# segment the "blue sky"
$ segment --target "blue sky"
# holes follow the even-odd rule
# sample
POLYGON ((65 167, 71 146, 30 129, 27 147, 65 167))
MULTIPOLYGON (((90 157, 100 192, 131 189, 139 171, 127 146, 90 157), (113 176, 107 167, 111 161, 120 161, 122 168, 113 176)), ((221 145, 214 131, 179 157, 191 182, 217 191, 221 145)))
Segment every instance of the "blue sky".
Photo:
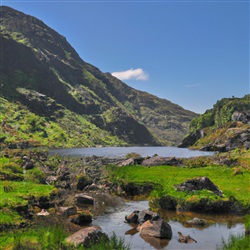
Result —
POLYGON ((91 63, 104 72, 109 72, 120 78, 131 87, 144 91, 169 100, 185 108, 202 114, 206 109, 210 109, 217 100, 226 97, 241 97, 250 92, 249 77, 249 1, 210 0, 194 1, 98 1, 32 1, 1 1, 1 5, 6 5, 28 14, 35 16, 64 36, 76 50, 84 61, 91 63))

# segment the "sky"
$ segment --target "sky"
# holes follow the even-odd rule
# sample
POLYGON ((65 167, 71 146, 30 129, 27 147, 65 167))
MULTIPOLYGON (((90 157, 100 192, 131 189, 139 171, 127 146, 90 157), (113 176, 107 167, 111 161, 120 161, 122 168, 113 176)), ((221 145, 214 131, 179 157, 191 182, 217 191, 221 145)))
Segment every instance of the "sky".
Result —
POLYGON ((97 67, 103 72, 109 72, 133 88, 144 91, 168 100, 196 113, 202 113, 211 108, 220 99, 234 96, 241 97, 250 93, 249 70, 249 0, 243 0, 179 0, 131 1, 127 0, 71 1, 24 1, 20 0, 12 1, 4 0, 0 3, 36 17, 65 37, 78 53, 83 60, 97 67))

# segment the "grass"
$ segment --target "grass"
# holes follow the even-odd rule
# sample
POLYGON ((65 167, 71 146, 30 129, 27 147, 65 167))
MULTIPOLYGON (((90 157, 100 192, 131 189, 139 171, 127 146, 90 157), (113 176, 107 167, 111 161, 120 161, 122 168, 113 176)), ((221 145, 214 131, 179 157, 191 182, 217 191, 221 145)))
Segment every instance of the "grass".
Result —
POLYGON ((222 250, 250 250, 250 238, 243 235, 231 235, 229 238, 229 239, 226 243, 223 239, 222 244, 223 246, 221 248, 217 248, 217 249, 222 250))
POLYGON ((18 206, 22 206, 27 205, 28 201, 29 198, 33 196, 36 198, 43 196, 48 196, 55 190, 54 187, 46 185, 31 183, 33 182, 22 182, 6 181, 0 181, 0 209, 3 208, 9 207, 10 208, 14 208, 18 206), (4 188, 6 185, 11 187, 10 191, 5 193, 4 188))
MULTIPOLYGON (((52 226, 48 227, 40 226, 40 227, 21 230, 15 232, 9 233, 4 233, 0 234, 0 249, 11 249, 15 250, 19 249, 32 250, 59 250, 57 249, 66 250, 82 250, 86 249, 82 245, 78 246, 69 245, 64 242, 68 234, 62 227, 58 226, 52 226)), ((94 244, 87 248, 89 250, 129 250, 130 246, 125 244, 124 240, 120 238, 113 234, 108 241, 103 239, 98 243, 94 244)))
POLYGON ((151 183, 155 184, 161 188, 156 188, 151 194, 152 199, 168 195, 181 199, 196 201, 202 198, 209 198, 212 200, 222 199, 227 200, 231 197, 233 197, 245 205, 250 206, 250 171, 245 171, 243 176, 239 175, 233 176, 233 170, 232 168, 217 166, 200 167, 192 168, 168 166, 160 166, 147 168, 143 166, 128 166, 124 167, 110 169, 112 181, 120 183, 125 183, 133 182, 138 184, 151 183), (206 176, 220 188, 223 192, 224 198, 220 198, 209 191, 205 190, 195 192, 195 194, 189 194, 185 192, 179 192, 175 190, 174 185, 179 184, 190 178, 206 176))

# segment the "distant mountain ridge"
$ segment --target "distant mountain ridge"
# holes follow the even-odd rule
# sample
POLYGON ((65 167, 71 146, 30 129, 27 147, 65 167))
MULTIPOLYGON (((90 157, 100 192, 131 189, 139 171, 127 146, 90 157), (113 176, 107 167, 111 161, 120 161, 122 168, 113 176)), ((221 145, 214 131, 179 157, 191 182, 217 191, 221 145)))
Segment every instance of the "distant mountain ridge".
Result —
MULTIPOLYGON (((47 123, 58 122, 65 133, 65 146, 70 138, 67 132, 69 128, 62 122, 66 111, 72 116, 77 116, 79 120, 79 133, 77 137, 81 136, 80 130, 84 131, 85 122, 97 127, 100 135, 99 143, 106 145, 107 141, 101 139, 101 134, 108 134, 115 137, 116 144, 141 145, 177 145, 188 131, 188 124, 196 114, 168 101, 130 87, 108 73, 103 73, 97 68, 83 61, 65 38, 36 18, 5 6, 0 6, 0 18, 1 52, 1 97, 10 103, 19 103, 37 116, 45 118, 47 123)), ((90 136, 89 142, 79 141, 77 145, 86 146, 92 142, 90 136)), ((13 117, 9 117, 13 124, 17 124, 13 117)))

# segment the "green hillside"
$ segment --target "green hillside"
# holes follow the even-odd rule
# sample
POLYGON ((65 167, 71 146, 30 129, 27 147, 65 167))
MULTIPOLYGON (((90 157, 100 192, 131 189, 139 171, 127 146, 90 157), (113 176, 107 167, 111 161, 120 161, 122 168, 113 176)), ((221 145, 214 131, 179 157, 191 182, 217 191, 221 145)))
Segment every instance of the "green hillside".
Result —
MULTIPOLYGON (((11 116, 4 107, 6 102, 10 106, 14 106, 24 113, 28 110, 32 116, 40 117, 44 124, 56 124, 57 128, 53 134, 61 133, 60 142, 51 141, 49 145, 78 146, 90 146, 99 144, 106 145, 177 145, 188 131, 188 124, 196 114, 168 101, 130 87, 108 73, 103 73, 97 68, 83 61, 65 38, 36 18, 1 5, 0 29, 1 45, 3 49, 1 53, 1 84, 1 115, 18 127, 18 120, 11 116)), ((42 138, 35 136, 40 145, 47 145, 47 141, 53 138, 47 127, 42 126, 46 132, 42 138)), ((23 139, 30 136, 34 137, 29 129, 20 131, 23 139)), ((12 141, 9 136, 6 140, 12 141)))

